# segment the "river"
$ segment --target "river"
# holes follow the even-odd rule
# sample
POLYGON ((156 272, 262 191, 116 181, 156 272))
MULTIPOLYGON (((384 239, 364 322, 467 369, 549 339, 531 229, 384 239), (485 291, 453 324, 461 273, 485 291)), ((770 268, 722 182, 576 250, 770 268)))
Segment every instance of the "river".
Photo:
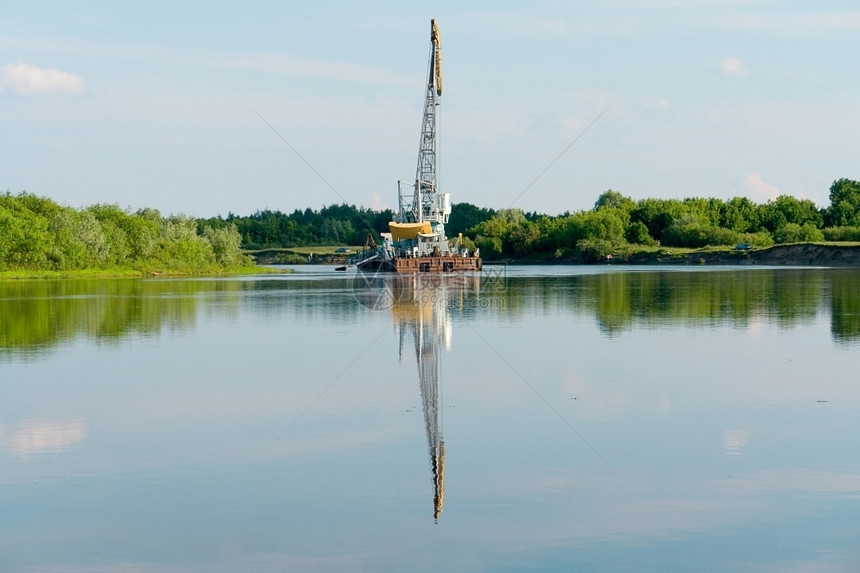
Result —
POLYGON ((195 571, 666 571, 848 570, 860 561, 860 383, 860 270, 848 269, 736 267, 488 266, 475 276, 365 277, 304 265, 288 275, 201 279, 0 281, 0 570, 16 572, 125 571, 164 573, 195 571))

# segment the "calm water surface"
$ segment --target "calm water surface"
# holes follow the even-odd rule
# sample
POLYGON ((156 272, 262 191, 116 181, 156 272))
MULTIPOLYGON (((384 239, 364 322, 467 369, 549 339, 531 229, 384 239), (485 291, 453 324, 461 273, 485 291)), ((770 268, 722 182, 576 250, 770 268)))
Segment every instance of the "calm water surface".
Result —
POLYGON ((860 564, 860 274, 854 270, 489 267, 478 277, 367 280, 308 267, 286 276, 230 279, 0 282, 0 571, 133 571, 138 572, 257 571, 846 571, 860 564))

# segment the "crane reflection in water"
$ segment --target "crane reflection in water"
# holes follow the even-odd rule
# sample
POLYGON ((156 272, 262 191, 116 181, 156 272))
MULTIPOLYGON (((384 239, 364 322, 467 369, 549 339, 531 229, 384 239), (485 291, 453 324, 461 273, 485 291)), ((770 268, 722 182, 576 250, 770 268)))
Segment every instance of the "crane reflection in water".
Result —
POLYGON ((443 434, 441 399, 441 357, 443 349, 451 349, 451 315, 473 306, 479 291, 480 277, 473 273, 456 273, 452 275, 399 275, 393 278, 391 313, 399 334, 399 354, 401 361, 410 344, 414 347, 425 426, 429 449, 433 488, 434 521, 438 522, 443 507, 444 495, 445 448, 443 434))

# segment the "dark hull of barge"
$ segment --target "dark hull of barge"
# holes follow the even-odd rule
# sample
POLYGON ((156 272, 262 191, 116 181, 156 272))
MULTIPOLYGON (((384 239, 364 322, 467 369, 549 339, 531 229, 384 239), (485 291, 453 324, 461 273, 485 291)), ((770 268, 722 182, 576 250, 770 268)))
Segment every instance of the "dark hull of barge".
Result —
POLYGON ((482 261, 480 257, 444 256, 432 257, 399 258, 388 260, 373 259, 361 262, 357 266, 360 271, 367 272, 425 273, 442 273, 480 271, 482 267, 482 261))

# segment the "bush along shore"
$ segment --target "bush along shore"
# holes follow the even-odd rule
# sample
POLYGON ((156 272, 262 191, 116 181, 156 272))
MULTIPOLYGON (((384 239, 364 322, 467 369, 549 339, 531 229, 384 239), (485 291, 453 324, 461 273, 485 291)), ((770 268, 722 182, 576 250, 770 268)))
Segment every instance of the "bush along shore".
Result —
MULTIPOLYGON (((598 197, 592 209, 548 215, 513 208, 495 210, 464 203, 454 204, 446 230, 451 239, 463 233, 462 245, 472 250, 479 248, 484 261, 503 260, 578 263, 602 263, 609 254, 633 262, 655 261, 662 256, 665 263, 676 259, 679 252, 688 250, 729 251, 742 244, 759 253, 775 245, 829 242, 844 245, 860 241, 860 182, 848 179, 838 179, 830 186, 830 204, 822 209, 810 200, 783 195, 764 203, 756 203, 745 197, 735 197, 729 200, 709 198, 661 199, 646 198, 638 201, 609 189, 598 197), (670 249, 676 257, 667 256, 670 249)), ((392 212, 341 205, 325 207, 319 211, 297 210, 290 214, 267 210, 248 216, 217 217, 200 222, 217 228, 221 225, 235 225, 241 235, 243 248, 255 251, 261 260, 277 262, 329 262, 323 257, 309 257, 298 250, 327 245, 362 245, 369 233, 378 241, 379 233, 387 231, 392 212)), ((718 255, 729 261, 763 260, 763 254, 742 253, 718 255)), ((719 256, 706 254, 699 257, 706 259, 719 256)))
POLYGON ((254 267, 253 260, 241 252, 241 238, 234 225, 199 226, 196 219, 182 215, 164 217, 155 209, 143 209, 133 212, 115 205, 95 205, 82 209, 59 205, 52 200, 24 192, 14 195, 7 192, 0 195, 0 274, 8 278, 51 276, 118 276, 219 274, 254 267))
MULTIPOLYGON (((593 209, 552 217, 510 209, 495 212, 492 216, 473 225, 467 232, 485 259, 533 260, 586 263, 603 262, 610 256, 633 262, 658 261, 671 262, 689 250, 719 251, 723 254, 700 255, 703 259, 721 257, 726 261, 765 260, 765 255, 758 253, 776 245, 829 242, 847 244, 860 241, 860 182, 840 178, 830 188, 831 205, 820 209, 810 200, 801 200, 785 195, 763 204, 757 204, 742 196, 727 200, 698 198, 676 199, 644 199, 636 201, 610 189, 599 196, 593 209)), ((781 248, 770 253, 782 253, 781 248)))
MULTIPOLYGON (((552 216, 513 208, 495 210, 464 203, 454 204, 446 230, 450 238, 462 234, 461 245, 472 251, 479 248, 484 261, 504 261, 581 264, 614 261, 632 263, 806 264, 857 265, 854 245, 860 243, 860 182, 842 178, 830 186, 830 205, 820 208, 810 200, 783 195, 762 204, 744 198, 633 199, 611 189, 599 195, 592 209, 552 216)), ((393 212, 343 205, 294 211, 290 214, 265 209, 252 215, 194 219, 183 215, 164 217, 154 209, 124 210, 115 205, 97 205, 78 210, 26 193, 11 195, 8 191, 0 200, 0 272, 62 272, 92 270, 134 271, 139 273, 204 274, 246 267, 254 259, 263 264, 308 263, 341 264, 371 236, 378 242, 380 233, 387 231, 393 212)))

